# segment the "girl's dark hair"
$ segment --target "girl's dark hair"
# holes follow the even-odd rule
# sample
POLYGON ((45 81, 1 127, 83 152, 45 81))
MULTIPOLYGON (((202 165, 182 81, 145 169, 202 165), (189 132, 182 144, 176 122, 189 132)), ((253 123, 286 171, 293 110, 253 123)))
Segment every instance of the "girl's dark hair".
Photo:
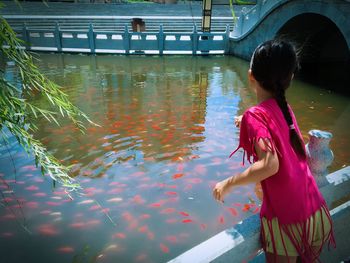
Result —
POLYGON ((285 95, 285 91, 289 86, 294 73, 299 67, 296 51, 293 45, 283 40, 270 40, 259 45, 254 52, 253 56, 252 56, 250 68, 254 77, 264 89, 272 93, 278 104, 290 129, 289 130, 290 142, 295 152, 301 157, 306 158, 305 148, 302 140, 295 130, 292 117, 290 113, 285 95))

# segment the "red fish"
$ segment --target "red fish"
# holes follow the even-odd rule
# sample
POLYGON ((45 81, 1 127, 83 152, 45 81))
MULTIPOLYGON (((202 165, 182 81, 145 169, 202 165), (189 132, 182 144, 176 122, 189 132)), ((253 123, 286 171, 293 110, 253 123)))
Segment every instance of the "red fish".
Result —
POLYGON ((63 246, 65 247, 61 247, 57 249, 58 252, 63 253, 72 253, 74 252, 74 248, 67 246, 63 246))
POLYGON ((195 166, 194 171, 198 174, 205 174, 207 171, 206 167, 204 165, 200 164, 197 164, 199 165, 195 166))
POLYGON ((174 179, 177 179, 182 177, 184 174, 182 173, 177 173, 179 174, 175 174, 171 177, 174 179))
POLYGON ((99 225, 101 222, 99 220, 93 219, 95 220, 90 220, 86 222, 86 225, 90 227, 93 226, 99 225))
POLYGON ((252 212, 255 214, 259 212, 260 211, 260 207, 256 207, 252 212))
POLYGON ((55 202, 47 201, 46 204, 50 206, 60 206, 61 204, 61 202, 55 202))
POLYGON ((89 208, 90 211, 94 211, 100 209, 100 206, 98 205, 94 205, 89 208))
POLYGON ((76 229, 82 229, 86 227, 86 223, 82 222, 76 222, 69 225, 69 226, 76 229))
POLYGON ((153 203, 148 206, 152 207, 159 207, 163 204, 159 203, 153 203))
POLYGON ((145 202, 145 200, 139 195, 135 195, 132 200, 132 202, 136 203, 137 204, 144 204, 145 202))
POLYGON ((174 208, 168 208, 161 210, 160 213, 163 214, 168 214, 172 213, 176 211, 174 208))
POLYGON ((25 188, 26 190, 31 191, 37 191, 39 188, 36 186, 32 185, 30 186, 25 188))
POLYGON ((154 234, 153 232, 149 231, 147 232, 147 236, 150 240, 154 240, 155 235, 154 234))
POLYGON ((135 261, 140 262, 145 262, 145 261, 147 258, 147 254, 141 254, 137 256, 135 260, 135 261))
POLYGON ((122 218, 123 217, 125 221, 129 221, 133 220, 133 217, 129 212, 125 212, 122 214, 122 218))
POLYGON ((138 228, 138 230, 139 232, 144 233, 148 232, 148 226, 145 225, 138 228))
POLYGON ((37 193, 33 194, 33 196, 39 197, 43 197, 47 196, 47 194, 42 192, 37 193))
POLYGON ((9 197, 6 197, 2 199, 3 202, 8 203, 13 201, 15 199, 13 199, 9 197))
POLYGON ((188 183, 197 184, 202 182, 203 180, 199 178, 189 178, 187 181, 188 183))
POLYGON ((219 218, 219 222, 222 224, 224 224, 224 216, 220 216, 219 218))
POLYGON ((151 217, 149 214, 142 214, 140 217, 140 219, 147 219, 151 217))
POLYGON ((185 216, 189 216, 189 214, 185 212, 178 212, 182 215, 185 216))
POLYGON ((243 212, 248 212, 249 211, 251 206, 248 204, 244 204, 243 208, 242 209, 243 212))
POLYGON ((164 194, 171 196, 176 196, 177 194, 177 192, 169 191, 164 194))
POLYGON ((183 222, 181 223, 189 223, 194 222, 190 219, 185 219, 181 221, 183 222))
POLYGON ((125 189, 121 188, 117 187, 119 188, 114 188, 106 192, 109 194, 117 194, 123 192, 124 190, 125 189))
POLYGON ((45 215, 52 213, 52 211, 50 210, 44 210, 39 213, 45 215))
POLYGON ((115 234, 111 237, 116 238, 125 239, 126 237, 127 236, 123 233, 117 233, 115 234))
POLYGON ((229 208, 228 209, 233 216, 238 216, 238 211, 234 208, 231 207, 229 208))
POLYGON ((38 230, 40 234, 47 236, 53 236, 58 234, 58 233, 57 229, 52 225, 47 224, 39 226, 38 230))
POLYGON ((29 208, 34 209, 38 208, 39 205, 38 202, 28 202, 24 204, 29 208))
POLYGON ((169 218, 171 219, 167 219, 166 222, 167 223, 172 224, 177 222, 177 219, 173 218, 169 218))
POLYGON ((12 237, 15 235, 11 232, 5 232, 0 235, 3 237, 12 237))
POLYGON ((169 253, 169 248, 165 245, 161 243, 160 246, 160 247, 162 251, 162 252, 167 253, 169 253))
POLYGON ((177 237, 175 236, 166 236, 165 238, 168 242, 173 243, 177 243, 177 237))

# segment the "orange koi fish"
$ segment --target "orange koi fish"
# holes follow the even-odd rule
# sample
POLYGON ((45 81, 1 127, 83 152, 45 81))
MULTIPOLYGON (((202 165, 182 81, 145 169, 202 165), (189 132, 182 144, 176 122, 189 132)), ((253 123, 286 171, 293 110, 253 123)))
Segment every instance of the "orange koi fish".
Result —
POLYGON ((177 179, 182 177, 184 174, 182 173, 177 173, 179 174, 175 174, 171 177, 174 179, 177 179))
POLYGON ((250 210, 251 206, 248 204, 244 204, 243 208, 242 209, 243 212, 248 212, 250 210))

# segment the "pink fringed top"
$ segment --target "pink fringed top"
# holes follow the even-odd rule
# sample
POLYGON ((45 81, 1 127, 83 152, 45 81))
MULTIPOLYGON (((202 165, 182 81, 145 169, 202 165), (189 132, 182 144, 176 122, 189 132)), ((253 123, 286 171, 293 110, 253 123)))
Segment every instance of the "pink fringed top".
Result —
MULTIPOLYGON (((276 217, 283 229, 292 240, 293 234, 288 229, 282 227, 292 224, 305 224, 312 215, 322 207, 326 207, 325 201, 319 191, 315 181, 310 171, 306 160, 299 157, 294 151, 289 140, 289 127, 275 99, 271 98, 263 102, 256 106, 249 108, 244 114, 241 122, 239 147, 230 155, 232 155, 240 148, 244 149, 243 164, 245 156, 250 163, 258 160, 256 152, 254 147, 256 142, 262 139, 268 139, 272 148, 262 150, 269 150, 277 153, 279 161, 279 169, 277 173, 269 177, 261 182, 263 193, 263 199, 260 216, 270 220, 276 217)), ((295 129, 301 138, 302 137, 292 110, 289 106, 295 129)), ((300 253, 305 252, 307 244, 300 244, 300 253)), ((305 238, 309 229, 305 225, 305 238)), ((333 242, 333 234, 328 239, 333 242)))

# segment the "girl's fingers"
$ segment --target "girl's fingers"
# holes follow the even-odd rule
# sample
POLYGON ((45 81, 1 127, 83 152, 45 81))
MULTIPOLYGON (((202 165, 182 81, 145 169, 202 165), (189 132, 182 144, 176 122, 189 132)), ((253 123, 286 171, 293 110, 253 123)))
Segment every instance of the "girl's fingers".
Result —
POLYGON ((216 188, 213 190, 213 195, 216 200, 223 203, 222 196, 222 194, 220 190, 216 188))

